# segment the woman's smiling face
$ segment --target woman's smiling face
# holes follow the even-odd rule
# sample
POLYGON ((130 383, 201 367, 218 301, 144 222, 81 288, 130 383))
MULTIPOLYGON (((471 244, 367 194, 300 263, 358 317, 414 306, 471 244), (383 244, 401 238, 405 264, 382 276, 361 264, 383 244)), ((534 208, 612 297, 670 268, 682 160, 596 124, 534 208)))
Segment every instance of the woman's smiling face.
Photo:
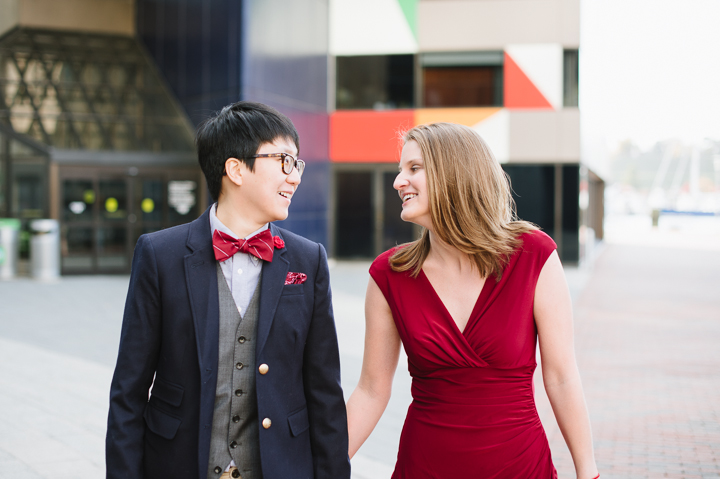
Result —
POLYGON ((405 221, 414 223, 429 229, 432 227, 426 178, 426 172, 420 148, 416 141, 412 140, 406 143, 403 148, 399 166, 399 172, 394 182, 393 186, 398 192, 403 203, 401 217, 405 221))

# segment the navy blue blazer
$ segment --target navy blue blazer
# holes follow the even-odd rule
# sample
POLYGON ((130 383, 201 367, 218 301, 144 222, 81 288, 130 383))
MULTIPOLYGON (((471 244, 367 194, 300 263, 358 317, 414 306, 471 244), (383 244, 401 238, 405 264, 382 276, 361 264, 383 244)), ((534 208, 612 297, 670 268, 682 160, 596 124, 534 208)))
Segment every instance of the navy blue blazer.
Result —
MULTIPOLYGON (((130 282, 124 313, 118 358, 111 386, 106 451, 107 478, 145 478, 206 479, 207 474, 218 365, 219 303, 216 263, 212 245, 208 210, 193 222, 140 237, 134 252, 130 282)), ((255 371, 259 419, 270 418, 273 425, 267 429, 258 424, 263 479, 309 478, 350 479, 346 409, 340 383, 339 351, 333 315, 326 253, 322 246, 271 224, 271 233, 284 239, 285 247, 274 251, 273 261, 263 264, 257 332, 256 364, 269 364, 269 371, 264 376, 255 371), (288 272, 306 273, 307 281, 300 285, 283 285, 288 272)))

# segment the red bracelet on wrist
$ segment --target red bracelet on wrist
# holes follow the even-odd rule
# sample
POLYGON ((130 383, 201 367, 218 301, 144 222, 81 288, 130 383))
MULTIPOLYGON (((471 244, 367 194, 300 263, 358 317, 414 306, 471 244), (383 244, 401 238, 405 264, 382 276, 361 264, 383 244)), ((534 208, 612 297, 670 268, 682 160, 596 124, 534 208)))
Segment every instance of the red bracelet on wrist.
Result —
POLYGON ((600 474, 599 474, 592 479, 599 479, 600 478, 600 474))

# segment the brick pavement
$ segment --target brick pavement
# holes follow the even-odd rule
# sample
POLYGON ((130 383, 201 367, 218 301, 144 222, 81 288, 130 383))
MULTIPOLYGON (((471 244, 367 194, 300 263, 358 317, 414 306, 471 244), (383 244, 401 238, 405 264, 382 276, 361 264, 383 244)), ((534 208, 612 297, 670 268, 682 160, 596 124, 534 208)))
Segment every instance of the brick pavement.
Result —
MULTIPOLYGON (((594 432, 596 455, 604 478, 720 478, 720 346, 720 248, 703 251, 608 244, 600 256, 588 280, 588 270, 568 269, 567 274, 575 302, 577 350, 594 432)), ((127 277, 68 277, 55 284, 36 283, 26 278, 0 285, 0 479, 51 477, 72 479, 102 477, 104 428, 109 381, 116 351, 127 277)), ((363 306, 368 263, 342 263, 331 269, 345 390, 349 395, 358 379, 362 356, 363 306)), ((378 427, 353 461, 354 479, 378 479, 389 476, 395 461, 398 438, 410 398, 407 366, 401 361, 394 385, 392 400, 378 427)), ((538 405, 561 478, 574 478, 571 461, 542 389, 537 387, 538 405)))
MULTIPOLYGON (((577 356, 592 422, 596 456, 603 479, 614 478, 720 478, 720 250, 695 251, 676 248, 621 245, 608 245, 596 263, 593 274, 576 304, 575 311, 577 356)), ((539 397, 538 401, 560 478, 574 478, 572 462, 546 402, 539 397)))

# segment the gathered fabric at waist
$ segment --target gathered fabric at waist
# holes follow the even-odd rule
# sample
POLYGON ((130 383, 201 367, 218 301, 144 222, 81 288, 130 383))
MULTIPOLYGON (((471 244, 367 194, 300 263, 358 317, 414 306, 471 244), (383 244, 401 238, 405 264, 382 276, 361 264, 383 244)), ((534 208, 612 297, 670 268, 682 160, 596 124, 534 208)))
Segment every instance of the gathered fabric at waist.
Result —
POLYGON ((498 426, 541 427, 534 400, 533 381, 534 365, 513 369, 479 368, 460 368, 435 370, 422 376, 414 376, 412 381, 413 413, 418 417, 432 423, 439 423, 451 426, 491 428, 498 426))
POLYGON ((437 403, 444 405, 491 405, 502 404, 506 405, 510 402, 523 402, 528 400, 533 401, 533 376, 535 364, 513 369, 503 369, 484 367, 439 369, 421 375, 413 373, 412 386, 412 395, 414 400, 419 403, 430 405, 437 403))
POLYGON ((517 369, 475 368, 441 369, 413 376, 412 392, 413 398, 402 433, 399 455, 393 479, 468 478, 491 478, 496 479, 519 478, 555 478, 554 470, 546 437, 535 406, 532 382, 535 364, 517 369), (455 459, 448 463, 449 456, 455 459))

